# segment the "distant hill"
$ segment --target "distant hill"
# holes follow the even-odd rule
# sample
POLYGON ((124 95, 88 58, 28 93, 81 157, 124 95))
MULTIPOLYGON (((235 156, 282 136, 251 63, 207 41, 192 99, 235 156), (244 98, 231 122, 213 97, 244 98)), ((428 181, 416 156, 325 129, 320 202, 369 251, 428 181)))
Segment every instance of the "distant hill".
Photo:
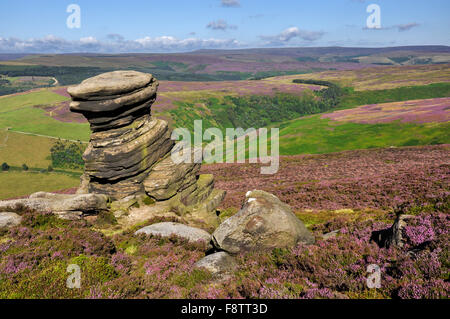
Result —
POLYGON ((384 67, 389 66, 445 64, 450 62, 450 46, 406 46, 404 47, 369 48, 335 47, 279 48, 263 48, 232 50, 203 50, 185 53, 156 54, 144 53, 112 54, 77 53, 67 54, 0 54, 0 74, 3 78, 4 83, 0 83, 0 95, 10 94, 30 89, 30 84, 22 88, 20 82, 15 81, 16 78, 27 76, 57 78, 59 85, 69 85, 78 83, 87 78, 106 72, 121 69, 131 69, 144 72, 151 73, 160 80, 179 81, 217 81, 254 80, 283 75, 304 74, 322 71, 360 70, 369 67, 384 67))

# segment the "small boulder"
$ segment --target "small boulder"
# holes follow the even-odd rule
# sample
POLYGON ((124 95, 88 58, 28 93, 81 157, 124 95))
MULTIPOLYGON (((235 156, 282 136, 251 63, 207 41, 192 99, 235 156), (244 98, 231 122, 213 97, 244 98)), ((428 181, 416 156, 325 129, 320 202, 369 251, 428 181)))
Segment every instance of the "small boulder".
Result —
POLYGON ((0 228, 5 227, 13 227, 19 225, 22 219, 23 218, 19 215, 15 213, 9 212, 0 212, 0 228))
POLYGON ((197 262, 194 266, 196 268, 201 268, 205 269, 210 272, 214 275, 218 275, 233 271, 237 266, 237 264, 233 257, 225 252, 218 252, 213 254, 206 256, 197 262))
POLYGON ((314 243, 314 238, 304 225, 292 212, 290 208, 287 204, 283 203, 275 196, 263 191, 255 190, 247 193, 247 199, 240 211, 238 213, 224 221, 215 231, 212 236, 213 245, 218 249, 232 254, 236 254, 243 251, 260 250, 270 250, 276 248, 283 248, 292 247, 299 242, 310 244, 314 243))
POLYGON ((328 240, 336 238, 340 231, 341 230, 336 230, 332 231, 328 233, 323 234, 322 237, 323 240, 328 240))
POLYGON ((393 224, 390 228, 376 231, 372 232, 371 240, 375 241, 380 247, 384 247, 388 248, 394 246, 399 248, 403 248, 406 244, 407 240, 404 235, 404 230, 406 226, 414 221, 417 217, 413 215, 399 214, 393 224))
POLYGON ((135 232, 135 235, 143 234, 150 235, 158 235, 164 237, 170 237, 171 235, 175 235, 179 237, 187 239, 189 242, 193 242, 204 241, 208 245, 211 239, 211 235, 204 230, 197 228, 178 223, 172 222, 161 222, 163 223, 158 223, 142 228, 135 232))

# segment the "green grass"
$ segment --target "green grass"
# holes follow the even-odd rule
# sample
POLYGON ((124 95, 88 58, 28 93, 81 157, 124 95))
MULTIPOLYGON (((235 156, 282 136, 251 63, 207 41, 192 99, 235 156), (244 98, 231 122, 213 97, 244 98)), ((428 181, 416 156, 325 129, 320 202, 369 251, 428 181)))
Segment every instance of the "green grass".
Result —
POLYGON ((42 191, 50 192, 79 186, 80 181, 78 177, 55 172, 49 173, 26 172, 12 171, 0 172, 0 200, 5 199, 28 195, 35 192, 42 191))
POLYGON ((342 108, 354 107, 369 104, 373 104, 421 99, 437 98, 444 97, 450 97, 450 83, 435 83, 435 84, 416 86, 403 87, 391 89, 364 91, 354 91, 349 93, 342 98, 339 106, 342 108))
POLYGON ((59 103, 68 100, 68 98, 50 91, 48 90, 42 90, 40 91, 32 92, 24 94, 0 98, 0 113, 2 113, 20 109, 27 107, 39 105, 50 105, 59 103))
POLYGON ((0 128, 11 128, 12 131, 19 131, 56 137, 66 139, 88 141, 90 134, 89 124, 85 123, 69 123, 61 122, 46 115, 44 110, 32 107, 27 107, 1 114, 0 119, 0 128))
POLYGON ((321 119, 319 114, 287 122, 280 125, 280 155, 311 154, 316 154, 336 152, 347 150, 390 147, 437 144, 450 143, 450 123, 429 123, 425 124, 403 123, 396 122, 377 124, 339 123, 333 122, 328 119, 321 119))
POLYGON ((0 98, 0 130, 8 128, 13 131, 18 131, 67 139, 88 141, 90 134, 89 125, 86 123, 65 123, 52 118, 46 115, 44 110, 35 106, 47 106, 57 104, 68 100, 68 98, 47 90, 42 90, 25 94, 0 98))
POLYGON ((19 167, 25 164, 30 167, 46 168, 51 164, 50 155, 50 149, 56 140, 48 138, 33 136, 2 130, 0 133, 0 164, 4 162, 8 163, 11 166, 17 166, 19 167))

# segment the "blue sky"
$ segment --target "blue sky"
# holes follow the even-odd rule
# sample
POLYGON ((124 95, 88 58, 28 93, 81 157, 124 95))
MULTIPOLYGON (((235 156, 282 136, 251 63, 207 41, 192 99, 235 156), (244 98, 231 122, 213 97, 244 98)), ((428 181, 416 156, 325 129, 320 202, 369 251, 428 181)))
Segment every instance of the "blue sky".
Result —
POLYGON ((55 53, 72 52, 179 52, 207 48, 217 48, 226 49, 256 47, 329 46, 357 46, 372 47, 414 45, 450 45, 450 1, 446 0, 281 0, 274 1, 258 0, 168 0, 163 1, 147 0, 108 1, 94 0, 1 0, 0 5, 0 52, 50 52, 55 53), (381 28, 377 30, 366 28, 366 19, 371 14, 366 12, 367 6, 373 3, 379 5, 381 10, 381 28), (81 28, 67 28, 66 21, 70 14, 65 11, 70 4, 78 4, 81 10, 81 28))

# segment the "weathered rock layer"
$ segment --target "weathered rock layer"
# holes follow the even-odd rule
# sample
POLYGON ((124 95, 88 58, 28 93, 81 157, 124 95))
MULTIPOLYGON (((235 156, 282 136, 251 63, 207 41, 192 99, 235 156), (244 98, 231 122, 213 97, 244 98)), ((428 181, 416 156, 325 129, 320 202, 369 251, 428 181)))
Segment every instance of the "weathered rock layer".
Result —
POLYGON ((81 84, 67 89, 73 100, 70 105, 71 111, 83 114, 90 123, 92 133, 90 142, 83 156, 85 163, 85 170, 78 193, 95 193, 107 195, 115 201, 131 196, 148 195, 157 202, 165 202, 166 206, 179 215, 188 215, 194 219, 204 220, 208 224, 218 224, 218 219, 214 211, 225 195, 225 191, 215 190, 212 176, 199 176, 200 163, 174 163, 170 155, 174 152, 179 153, 183 149, 176 146, 171 138, 171 130, 165 120, 151 118, 151 105, 156 101, 158 82, 152 75, 133 71, 116 71, 107 73, 85 80, 81 84))

